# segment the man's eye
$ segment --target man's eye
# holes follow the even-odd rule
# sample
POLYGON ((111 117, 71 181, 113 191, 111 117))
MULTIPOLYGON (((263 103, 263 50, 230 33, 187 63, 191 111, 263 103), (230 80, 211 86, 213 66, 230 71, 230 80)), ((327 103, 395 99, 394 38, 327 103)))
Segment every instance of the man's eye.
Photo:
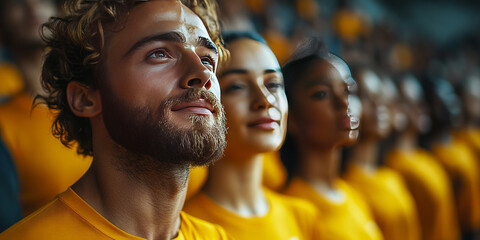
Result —
POLYGON ((325 91, 318 91, 312 94, 312 98, 317 99, 323 99, 327 97, 327 92, 325 91))
POLYGON ((157 50, 156 50, 150 54, 148 58, 157 59, 167 58, 169 56, 167 51, 164 49, 159 49, 157 50))
POLYGON ((215 65, 215 62, 212 57, 208 56, 204 56, 206 57, 202 57, 201 60, 203 64, 208 66, 211 69, 213 69, 215 65))

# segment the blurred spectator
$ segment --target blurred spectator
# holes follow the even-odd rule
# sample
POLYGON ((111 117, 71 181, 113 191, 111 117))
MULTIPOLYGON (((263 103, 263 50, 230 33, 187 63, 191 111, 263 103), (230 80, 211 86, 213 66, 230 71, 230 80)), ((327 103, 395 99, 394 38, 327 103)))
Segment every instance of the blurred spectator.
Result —
POLYGON ((57 4, 52 0, 5 0, 0 2, 0 34, 5 47, 11 51, 14 65, 18 70, 13 69, 12 65, 1 67, 0 86, 12 81, 18 91, 20 85, 25 87, 23 91, 17 94, 8 102, 0 106, 0 133, 14 160, 20 184, 20 198, 23 214, 27 215, 51 200, 58 194, 64 191, 78 179, 89 167, 91 159, 79 157, 74 150, 65 148, 58 140, 53 137, 51 132, 52 116, 51 112, 44 106, 38 106, 32 110, 34 96, 43 92, 40 82, 41 70, 44 50, 43 43, 39 34, 40 26, 50 17, 57 13, 57 4))
POLYGON ((311 201, 320 210, 323 238, 328 239, 337 239, 341 240, 356 239, 383 239, 380 230, 374 221, 369 208, 364 201, 352 187, 339 178, 340 147, 355 143, 358 136, 359 116, 361 105, 353 103, 350 91, 354 90, 356 85, 345 62, 338 57, 328 52, 317 40, 306 41, 293 57, 283 68, 287 96, 289 100, 290 113, 288 131, 285 143, 281 150, 283 160, 287 168, 290 180, 284 193, 311 201))
POLYGON ((472 150, 464 142, 452 137, 451 132, 460 125, 461 103, 454 91, 453 87, 447 80, 442 77, 442 64, 437 63, 432 66, 431 73, 427 79, 423 82, 427 100, 431 108, 432 128, 428 136, 428 145, 448 174, 453 187, 454 194, 456 202, 456 208, 463 238, 468 239, 473 239, 477 235, 480 228, 480 186, 480 177, 478 163, 472 150))
POLYGON ((372 210, 374 217, 386 240, 395 239, 421 239, 421 233, 420 225, 414 201, 400 175, 387 167, 379 165, 379 142, 387 137, 391 130, 390 117, 385 104, 384 99, 383 83, 376 73, 366 66, 354 68, 352 72, 354 77, 358 83, 359 95, 362 105, 363 110, 361 120, 359 142, 353 148, 349 160, 349 165, 344 175, 345 180, 361 193, 372 210))
POLYGON ((430 120, 427 112, 423 91, 417 79, 412 74, 406 74, 398 80, 399 95, 396 104, 399 110, 405 114, 406 118, 406 125, 404 129, 397 128, 393 151, 388 153, 386 161, 387 165, 401 174, 414 200, 419 217, 422 233, 422 239, 427 240, 449 240, 460 239, 457 217, 455 210, 454 200, 449 179, 447 174, 439 163, 437 162, 432 154, 418 147, 417 140, 419 134, 427 132, 430 128, 430 120))

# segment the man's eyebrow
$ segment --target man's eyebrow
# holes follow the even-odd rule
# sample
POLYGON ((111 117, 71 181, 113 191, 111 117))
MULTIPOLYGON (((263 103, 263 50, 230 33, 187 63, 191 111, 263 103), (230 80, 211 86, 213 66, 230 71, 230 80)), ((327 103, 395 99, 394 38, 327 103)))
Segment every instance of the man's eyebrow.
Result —
POLYGON ((210 39, 203 37, 199 37, 197 43, 198 46, 202 46, 207 48, 210 49, 214 50, 217 55, 218 55, 218 51, 217 47, 210 39))
POLYGON ((157 41, 167 41, 180 43, 184 43, 186 42, 186 38, 185 37, 182 33, 178 32, 166 32, 168 33, 164 33, 147 36, 141 39, 134 44, 128 51, 124 56, 127 56, 133 52, 137 49, 149 43, 157 41))

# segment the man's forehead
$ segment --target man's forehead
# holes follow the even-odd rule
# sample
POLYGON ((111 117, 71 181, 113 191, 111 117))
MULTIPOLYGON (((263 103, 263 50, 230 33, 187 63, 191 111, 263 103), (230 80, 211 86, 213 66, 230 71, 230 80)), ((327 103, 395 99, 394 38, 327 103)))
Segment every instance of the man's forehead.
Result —
POLYGON ((201 36, 211 39, 202 20, 190 9, 178 0, 150 0, 148 1, 139 1, 140 4, 132 9, 128 17, 126 24, 136 27, 142 27, 142 25, 155 31, 162 31, 166 32, 175 30, 180 31, 185 33, 188 41, 189 35, 196 36, 201 36))

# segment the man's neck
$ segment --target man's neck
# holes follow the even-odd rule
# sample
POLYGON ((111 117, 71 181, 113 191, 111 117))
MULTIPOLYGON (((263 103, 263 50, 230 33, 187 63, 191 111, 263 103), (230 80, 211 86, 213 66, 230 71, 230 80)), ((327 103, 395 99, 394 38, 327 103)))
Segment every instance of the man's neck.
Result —
POLYGON ((209 168, 209 176, 203 190, 206 194, 216 202, 225 208, 237 214, 245 217, 260 216, 268 212, 269 207, 264 195, 262 182, 263 166, 263 157, 260 153, 249 157, 244 156, 240 157, 226 153, 225 157, 209 168))
POLYGON ((188 166, 174 168, 168 165, 163 172, 157 168, 149 172, 144 172, 138 177, 132 177, 133 172, 127 172, 116 166, 120 160, 114 158, 110 151, 102 151, 96 154, 89 170, 72 188, 78 195, 115 226, 130 234, 148 239, 172 239, 178 234, 180 226, 180 212, 183 206, 186 190, 186 182, 188 178, 188 166))

